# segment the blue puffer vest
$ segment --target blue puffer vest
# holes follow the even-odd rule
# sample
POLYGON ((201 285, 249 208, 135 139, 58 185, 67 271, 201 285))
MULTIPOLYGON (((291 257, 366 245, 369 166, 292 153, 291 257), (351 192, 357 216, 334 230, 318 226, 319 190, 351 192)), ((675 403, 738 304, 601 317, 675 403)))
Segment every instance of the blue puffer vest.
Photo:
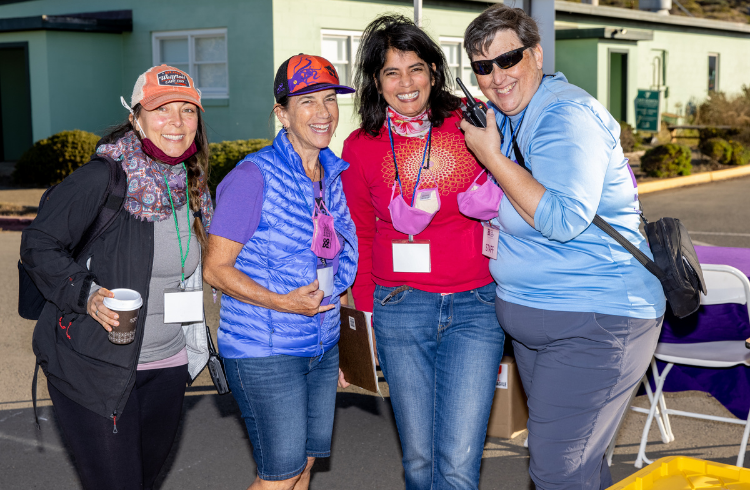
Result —
MULTIPOLYGON (((252 358, 285 355, 309 357, 320 355, 335 346, 339 339, 340 329, 340 306, 339 297, 354 281, 358 259, 356 234, 343 191, 340 175, 349 165, 327 148, 320 152, 319 158, 324 170, 325 202, 334 220, 336 230, 344 239, 337 272, 334 278, 333 309, 325 313, 322 322, 320 314, 310 317, 299 314, 285 313, 244 303, 226 295, 222 295, 218 338, 220 354, 228 358, 252 358)), ((247 157, 237 165, 257 165, 264 177, 264 191, 261 218, 258 228, 237 257, 235 267, 265 288, 275 293, 284 294, 313 282, 317 278, 316 268, 317 258, 311 249, 313 230, 312 216, 313 202, 313 190, 311 182, 304 172, 301 160, 282 129, 271 145, 247 157)))

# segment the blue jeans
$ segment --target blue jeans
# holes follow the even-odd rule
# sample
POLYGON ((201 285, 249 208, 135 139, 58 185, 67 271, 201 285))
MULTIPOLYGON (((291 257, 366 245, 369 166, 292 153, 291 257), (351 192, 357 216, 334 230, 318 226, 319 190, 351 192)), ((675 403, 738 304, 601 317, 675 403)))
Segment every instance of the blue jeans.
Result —
POLYGON ((389 297, 397 288, 376 286, 373 318, 380 366, 389 385, 391 400, 401 442, 407 490, 474 489, 478 487, 479 473, 489 415, 494 394, 498 370, 503 351, 504 335, 494 311, 495 283, 474 290, 445 295, 410 288, 389 297))
POLYGON ((224 359, 228 383, 241 410, 253 448, 253 456, 257 466, 258 477, 270 481, 286 480, 302 473, 307 463, 307 457, 328 457, 330 452, 337 386, 339 360, 338 345, 319 357, 300 357, 284 355, 256 358, 224 359))

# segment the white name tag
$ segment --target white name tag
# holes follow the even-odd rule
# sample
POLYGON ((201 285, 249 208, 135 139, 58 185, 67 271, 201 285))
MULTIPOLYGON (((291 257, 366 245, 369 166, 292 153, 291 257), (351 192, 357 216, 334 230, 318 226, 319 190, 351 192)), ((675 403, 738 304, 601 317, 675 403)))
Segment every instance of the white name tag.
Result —
POLYGON ((492 259, 497 259, 497 250, 499 235, 499 229, 493 225, 483 223, 483 231, 482 254, 492 259))
POLYGON ((317 269, 317 278, 319 282, 319 289, 324 292, 324 298, 333 295, 334 281, 333 266, 322 268, 317 269))
POLYGON ((431 272, 430 242, 427 240, 416 240, 412 241, 404 240, 392 240, 393 272, 420 273, 427 273, 431 272))
POLYGON ((203 321, 203 293, 202 289, 187 289, 183 291, 178 288, 164 290, 164 323, 194 323, 203 321))

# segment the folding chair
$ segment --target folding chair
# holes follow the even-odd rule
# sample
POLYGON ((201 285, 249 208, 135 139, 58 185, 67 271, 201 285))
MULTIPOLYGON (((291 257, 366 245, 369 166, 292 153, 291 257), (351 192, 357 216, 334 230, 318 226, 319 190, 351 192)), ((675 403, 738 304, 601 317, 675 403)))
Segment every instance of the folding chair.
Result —
MULTIPOLYGON (((722 417, 670 409, 666 406, 662 391, 666 378, 674 364, 711 368, 733 367, 742 364, 750 367, 750 349, 746 348, 744 339, 737 341, 722 341, 686 344, 658 343, 651 365, 656 386, 653 397, 649 396, 650 406, 646 423, 643 430, 635 466, 640 469, 644 463, 651 464, 646 456, 645 451, 649 430, 654 417, 660 412, 661 417, 657 418, 660 428, 664 442, 671 442, 674 438, 669 421, 669 415, 677 415, 709 420, 721 421, 745 426, 736 466, 743 466, 748 437, 750 433, 750 413, 747 420, 738 420, 734 418, 722 417), (659 374, 655 359, 668 363, 663 371, 659 374)), ((750 317, 750 282, 745 274, 733 267, 725 265, 701 264, 708 291, 707 295, 701 295, 701 304, 708 305, 731 303, 747 305, 750 317)), ((650 393, 650 386, 644 377, 644 384, 650 393)))

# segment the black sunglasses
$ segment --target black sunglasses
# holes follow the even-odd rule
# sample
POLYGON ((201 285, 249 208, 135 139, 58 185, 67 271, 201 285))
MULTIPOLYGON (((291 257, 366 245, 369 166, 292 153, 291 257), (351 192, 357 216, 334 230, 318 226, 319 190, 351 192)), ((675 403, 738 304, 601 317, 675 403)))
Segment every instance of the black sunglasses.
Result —
POLYGON ((523 58, 523 53, 527 48, 526 46, 507 52, 491 60, 480 60, 471 62, 471 66, 474 73, 478 75, 488 75, 492 73, 494 63, 500 68, 506 70, 518 64, 523 58))

